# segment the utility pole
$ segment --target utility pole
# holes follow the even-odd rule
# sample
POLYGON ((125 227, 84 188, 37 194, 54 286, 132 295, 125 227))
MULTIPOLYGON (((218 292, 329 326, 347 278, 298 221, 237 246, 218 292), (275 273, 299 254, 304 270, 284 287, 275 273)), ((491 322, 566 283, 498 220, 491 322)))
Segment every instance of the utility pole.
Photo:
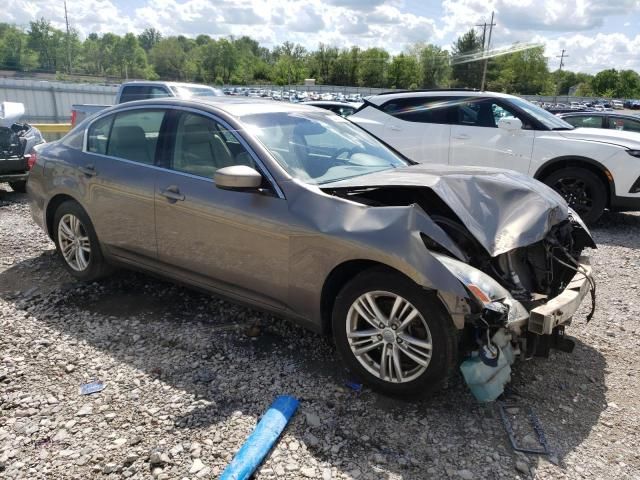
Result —
POLYGON ((564 58, 566 58, 570 55, 564 53, 567 51, 563 48, 560 56, 556 56, 556 58, 560 58, 560 62, 558 72, 558 81, 556 87, 556 95, 553 102, 557 104, 557 97, 559 93, 560 80, 560 73, 562 70, 563 65, 564 67, 564 58))
POLYGON ((70 32, 66 0, 64 2, 64 7, 66 27, 66 39, 67 61, 67 73, 71 75, 71 62, 70 39, 70 32))
MULTIPOLYGON (((487 67, 488 61, 488 57, 487 57, 490 47, 493 26, 497 26, 494 22, 494 13, 492 10, 491 20, 489 24, 489 32, 488 39, 486 44, 486 48, 484 48, 484 33, 483 36, 483 43, 484 57, 485 55, 484 62, 483 71, 480 91, 484 91, 486 78, 487 67)), ((485 25, 485 32, 486 30, 486 23, 485 25)))

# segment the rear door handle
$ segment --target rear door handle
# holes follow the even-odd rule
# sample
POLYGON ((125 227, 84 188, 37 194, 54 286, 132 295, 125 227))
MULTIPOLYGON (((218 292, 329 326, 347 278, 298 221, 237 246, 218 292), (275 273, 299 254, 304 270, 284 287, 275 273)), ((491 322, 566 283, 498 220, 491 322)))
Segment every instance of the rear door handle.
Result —
POLYGON ((393 125, 389 125, 389 129, 393 131, 400 131, 403 129, 400 126, 392 124, 393 125))
POLYGON ((455 139, 462 140, 466 140, 470 138, 471 137, 467 134, 458 134, 453 137, 455 139))
POLYGON ((79 167, 79 171, 83 173, 84 175, 89 176, 93 176, 97 175, 97 173, 93 164, 89 164, 89 165, 79 167))
POLYGON ((160 195, 161 195, 170 200, 177 201, 185 201, 185 195, 180 193, 179 187, 175 186, 170 186, 160 191, 160 195))

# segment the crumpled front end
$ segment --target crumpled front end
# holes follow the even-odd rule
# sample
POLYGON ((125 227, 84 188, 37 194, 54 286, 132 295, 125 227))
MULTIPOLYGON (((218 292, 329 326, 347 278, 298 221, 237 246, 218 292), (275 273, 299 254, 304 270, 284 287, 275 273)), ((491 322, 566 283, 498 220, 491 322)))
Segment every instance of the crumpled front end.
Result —
POLYGON ((476 398, 481 401, 493 401, 502 393, 504 385, 510 380, 510 365, 518 358, 530 358, 534 356, 548 356, 551 347, 570 352, 574 344, 564 336, 564 330, 587 296, 591 293, 591 311, 586 318, 589 322, 595 308, 595 281, 587 257, 582 255, 583 248, 595 246, 587 229, 576 214, 571 212, 566 220, 552 227, 544 239, 526 247, 521 247, 494 257, 480 269, 445 255, 437 255, 438 259, 463 283, 476 301, 474 312, 467 319, 464 344, 468 358, 461 364, 461 371, 476 398))

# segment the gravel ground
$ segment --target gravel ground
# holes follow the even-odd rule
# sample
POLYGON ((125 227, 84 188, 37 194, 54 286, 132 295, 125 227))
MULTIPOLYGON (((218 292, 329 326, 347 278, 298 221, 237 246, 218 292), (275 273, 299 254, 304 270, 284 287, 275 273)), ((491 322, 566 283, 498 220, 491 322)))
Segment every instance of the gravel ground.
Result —
POLYGON ((408 402, 387 399, 366 389, 359 393, 345 386, 348 378, 335 361, 329 341, 276 318, 138 273, 120 272, 100 283, 78 284, 64 270, 51 242, 32 222, 25 197, 0 184, 0 478, 214 478, 222 471, 277 394, 290 393, 301 399, 301 407, 277 445, 254 478, 261 479, 335 478, 386 479, 458 478, 593 478, 640 479, 640 377, 638 369, 640 294, 640 214, 608 214, 594 231, 600 249, 591 253, 599 284, 597 313, 588 325, 584 320, 588 309, 585 305, 567 333, 576 337, 576 350, 571 354, 553 351, 549 359, 538 358, 516 365, 513 380, 515 408, 508 410, 522 443, 533 445, 533 432, 525 418, 525 406, 533 408, 545 430, 552 455, 523 455, 512 450, 495 406, 478 406, 459 378, 445 391, 430 399, 408 402), (78 395, 81 383, 98 378, 106 382, 106 390, 90 396, 78 395))

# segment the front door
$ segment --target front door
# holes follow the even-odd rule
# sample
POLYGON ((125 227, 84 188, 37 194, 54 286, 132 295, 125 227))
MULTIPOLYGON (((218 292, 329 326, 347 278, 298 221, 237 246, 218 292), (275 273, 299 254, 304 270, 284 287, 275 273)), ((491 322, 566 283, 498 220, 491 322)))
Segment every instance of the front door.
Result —
POLYGON ((213 179, 216 169, 239 164, 260 169, 238 138, 219 122, 210 117, 188 112, 177 112, 170 127, 175 133, 166 168, 158 171, 155 196, 158 249, 160 261, 187 278, 231 295, 249 298, 280 309, 287 303, 289 251, 289 214, 286 200, 278 195, 269 183, 260 191, 231 191, 217 188, 213 179))
POLYGON ((451 128, 451 136, 449 156, 449 163, 453 165, 462 165, 483 166, 510 169, 524 173, 528 172, 532 153, 534 138, 534 130, 527 125, 528 120, 494 98, 468 98, 457 103, 457 118, 451 128), (518 117, 523 123, 523 129, 515 131, 508 131, 497 127, 499 119, 504 117, 518 117))

